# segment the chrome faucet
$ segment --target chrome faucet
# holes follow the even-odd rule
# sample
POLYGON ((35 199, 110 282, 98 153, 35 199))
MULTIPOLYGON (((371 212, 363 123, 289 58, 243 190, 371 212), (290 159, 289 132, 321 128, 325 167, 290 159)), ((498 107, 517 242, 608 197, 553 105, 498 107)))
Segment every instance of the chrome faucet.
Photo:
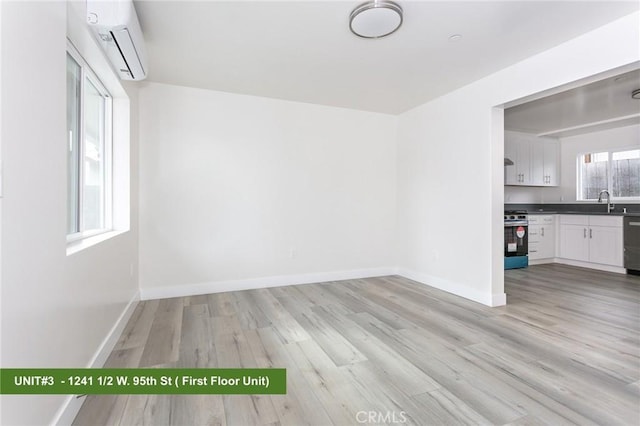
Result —
POLYGON ((610 202, 610 195, 609 191, 605 189, 605 190, 600 191, 598 199, 598 203, 602 203, 603 194, 606 194, 607 209, 607 213, 610 213, 613 206, 610 202))

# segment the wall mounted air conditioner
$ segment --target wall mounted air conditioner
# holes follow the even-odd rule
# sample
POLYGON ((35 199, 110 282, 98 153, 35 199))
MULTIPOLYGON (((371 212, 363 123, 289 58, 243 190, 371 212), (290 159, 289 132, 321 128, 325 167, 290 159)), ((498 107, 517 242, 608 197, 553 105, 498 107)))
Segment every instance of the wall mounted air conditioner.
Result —
POLYGON ((90 28, 96 36, 98 42, 105 52, 114 69, 121 79, 128 80, 143 80, 147 74, 147 65, 143 35, 139 23, 132 0, 114 0, 108 1, 87 0, 87 21, 90 28))

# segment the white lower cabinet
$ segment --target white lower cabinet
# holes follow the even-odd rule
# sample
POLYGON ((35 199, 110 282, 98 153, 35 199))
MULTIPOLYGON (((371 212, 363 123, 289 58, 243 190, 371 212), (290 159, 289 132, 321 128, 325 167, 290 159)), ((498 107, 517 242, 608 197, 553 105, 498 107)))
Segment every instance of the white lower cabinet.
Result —
POLYGON ((623 267, 623 258, 624 254, 622 221, 619 227, 601 226, 592 225, 590 228, 590 236, 591 240, 589 257, 591 262, 622 267, 623 267))
POLYGON ((583 225, 567 224, 560 224, 560 257, 562 258, 589 262, 589 240, 587 239, 588 223, 583 225))
POLYGON ((618 216, 559 215, 560 220, 559 257, 565 259, 587 262, 619 267, 623 267, 623 240, 622 217, 618 216))
POLYGON ((529 214, 529 235, 528 244, 529 260, 553 259, 555 256, 555 243, 556 239, 554 215, 533 215, 529 214))

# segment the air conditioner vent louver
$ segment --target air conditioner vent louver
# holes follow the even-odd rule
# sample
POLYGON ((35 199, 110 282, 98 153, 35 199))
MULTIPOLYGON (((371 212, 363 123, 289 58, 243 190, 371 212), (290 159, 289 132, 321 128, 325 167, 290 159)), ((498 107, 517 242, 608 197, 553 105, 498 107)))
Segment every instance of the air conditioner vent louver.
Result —
POLYGON ((96 39, 105 52, 115 71, 121 79, 130 80, 143 80, 147 75, 146 55, 143 36, 133 4, 131 0, 105 1, 87 0, 87 23, 96 36, 96 39))

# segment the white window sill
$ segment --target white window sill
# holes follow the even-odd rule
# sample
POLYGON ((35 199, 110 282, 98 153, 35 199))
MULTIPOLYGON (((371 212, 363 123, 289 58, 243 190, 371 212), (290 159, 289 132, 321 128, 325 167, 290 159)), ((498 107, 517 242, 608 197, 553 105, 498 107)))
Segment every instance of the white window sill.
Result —
POLYGON ((106 232, 93 236, 88 237, 70 242, 68 242, 67 246, 66 255, 69 256, 74 254, 105 241, 115 237, 129 231, 115 230, 106 232))

